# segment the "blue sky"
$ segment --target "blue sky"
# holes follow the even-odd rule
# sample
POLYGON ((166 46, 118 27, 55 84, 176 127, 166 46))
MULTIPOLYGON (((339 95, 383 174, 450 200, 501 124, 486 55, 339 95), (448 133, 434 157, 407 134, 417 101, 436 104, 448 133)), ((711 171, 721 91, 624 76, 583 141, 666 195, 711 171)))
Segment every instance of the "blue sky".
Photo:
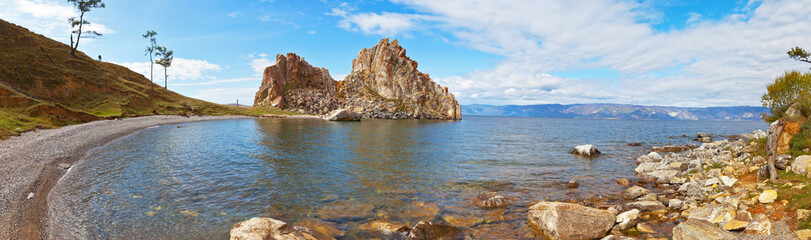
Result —
MULTIPOLYGON (((461 104, 625 103, 632 104, 698 107, 703 106, 757 105, 767 83, 787 69, 807 70, 808 66, 789 60, 784 53, 793 46, 811 47, 811 0, 761 1, 666 1, 600 0, 566 1, 544 0, 460 1, 395 0, 339 1, 318 0, 192 1, 122 1, 108 0, 104 9, 95 9, 87 15, 94 29, 106 34, 102 38, 83 42, 79 49, 91 56, 102 55, 104 60, 125 65, 138 72, 148 74, 148 60, 143 51, 148 41, 139 36, 148 30, 158 31, 158 43, 175 51, 176 65, 169 69, 169 88, 185 95, 219 103, 251 103, 261 81, 261 70, 274 63, 276 54, 295 52, 315 66, 326 67, 337 81, 351 71, 351 61, 360 49, 371 47, 384 37, 397 38, 409 56, 419 62, 419 69, 453 92, 461 104)), ((0 0, 1 18, 63 42, 69 42, 66 18, 74 14, 67 2, 52 0, 0 0)), ((155 73, 155 81, 162 83, 162 75, 155 73)))

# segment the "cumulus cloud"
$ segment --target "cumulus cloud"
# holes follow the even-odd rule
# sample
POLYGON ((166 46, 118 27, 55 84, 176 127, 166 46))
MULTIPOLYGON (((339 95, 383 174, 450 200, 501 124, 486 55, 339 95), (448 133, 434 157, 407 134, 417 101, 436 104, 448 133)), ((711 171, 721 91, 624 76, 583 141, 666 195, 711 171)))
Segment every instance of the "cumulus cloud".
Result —
POLYGON ((404 35, 408 35, 408 32, 416 30, 419 22, 432 19, 428 16, 415 14, 406 14, 385 12, 380 14, 374 13, 362 13, 347 15, 338 23, 338 27, 351 31, 361 32, 365 34, 388 36, 404 35))
MULTIPOLYGON (((168 70, 169 78, 173 80, 191 80, 214 79, 206 73, 219 71, 222 69, 219 65, 213 64, 205 60, 174 58, 173 64, 168 70)), ((132 63, 116 63, 126 67, 149 78, 150 70, 150 62, 136 62, 132 63)), ((156 64, 154 67, 154 80, 163 78, 163 71, 162 67, 156 64)))
MULTIPOLYGON (((65 42, 70 42, 69 37, 72 30, 67 21, 68 18, 78 16, 78 12, 70 5, 63 1, 47 0, 6 0, 0 2, 0 19, 8 21, 19 25, 26 26, 30 30, 44 35, 50 38, 65 42)), ((114 31, 99 23, 93 18, 92 12, 85 17, 92 23, 83 27, 83 30, 94 31, 104 34, 112 34, 114 31)))
POLYGON ((247 64, 254 70, 257 75, 261 75, 264 71, 264 69, 271 65, 275 64, 275 60, 273 60, 269 59, 267 54, 265 53, 262 53, 258 54, 251 54, 247 57, 251 60, 247 64))
POLYGON ((423 0, 392 0, 420 12, 413 14, 334 11, 330 14, 341 17, 338 27, 367 34, 388 35, 401 35, 417 29, 441 32, 455 37, 451 41, 480 51, 504 56, 503 60, 490 69, 476 71, 459 76, 436 79, 440 83, 460 92, 457 96, 462 103, 508 104, 602 102, 689 106, 726 105, 757 105, 766 84, 787 69, 804 69, 808 67, 788 60, 785 53, 790 47, 806 45, 811 37, 811 4, 806 0, 749 1, 723 18, 712 20, 693 14, 683 29, 655 30, 653 25, 659 22, 661 13, 651 9, 647 2, 620 0, 607 1, 599 0, 567 1, 548 0, 478 1, 456 0, 439 1, 423 0), (616 72, 619 77, 608 79, 573 79, 554 76, 554 72, 574 72, 602 67, 616 72))

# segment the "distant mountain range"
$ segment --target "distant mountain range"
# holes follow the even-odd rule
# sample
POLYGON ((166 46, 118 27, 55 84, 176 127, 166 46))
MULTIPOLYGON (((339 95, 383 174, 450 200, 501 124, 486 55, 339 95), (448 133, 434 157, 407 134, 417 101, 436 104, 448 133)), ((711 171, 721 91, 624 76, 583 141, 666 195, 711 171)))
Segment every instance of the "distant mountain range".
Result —
POLYGON ((462 105, 462 115, 472 116, 511 116, 532 117, 565 118, 610 119, 664 120, 724 120, 728 121, 741 120, 761 120, 761 113, 769 113, 768 109, 763 107, 747 106, 692 108, 657 106, 647 106, 620 104, 576 104, 568 105, 554 104, 532 105, 509 105, 499 106, 474 104, 476 105, 462 105))

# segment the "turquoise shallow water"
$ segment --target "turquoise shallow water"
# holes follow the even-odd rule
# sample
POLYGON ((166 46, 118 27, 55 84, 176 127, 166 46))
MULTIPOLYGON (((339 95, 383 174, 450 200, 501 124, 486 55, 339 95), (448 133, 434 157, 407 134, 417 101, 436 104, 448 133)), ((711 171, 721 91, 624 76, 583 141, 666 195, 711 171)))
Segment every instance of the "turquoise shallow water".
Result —
POLYGON ((696 143, 687 138, 669 138, 685 134, 693 137, 699 130, 718 136, 745 133, 768 128, 764 122, 645 121, 487 117, 467 117, 462 121, 404 120, 367 120, 357 123, 340 123, 306 119, 240 119, 170 125, 147 129, 93 151, 56 186, 52 193, 50 226, 67 236, 100 239, 142 238, 157 239, 225 239, 232 224, 256 216, 273 217, 290 223, 319 221, 344 231, 344 239, 378 237, 358 229, 359 225, 376 219, 412 225, 420 220, 441 221, 448 218, 483 219, 463 229, 467 235, 488 238, 499 232, 515 232, 508 238, 530 238, 524 215, 529 204, 545 199, 554 200, 593 198, 619 191, 616 178, 633 178, 634 161, 627 158, 644 154, 652 145, 696 143), (468 200, 486 191, 498 191, 509 198, 513 205, 505 210, 485 210, 472 206, 468 200), (604 153, 598 159, 585 159, 568 154, 574 145, 595 144, 604 153), (581 183, 578 189, 569 189, 561 184, 573 179, 581 183), (628 147, 630 142, 643 142, 645 147, 628 147))

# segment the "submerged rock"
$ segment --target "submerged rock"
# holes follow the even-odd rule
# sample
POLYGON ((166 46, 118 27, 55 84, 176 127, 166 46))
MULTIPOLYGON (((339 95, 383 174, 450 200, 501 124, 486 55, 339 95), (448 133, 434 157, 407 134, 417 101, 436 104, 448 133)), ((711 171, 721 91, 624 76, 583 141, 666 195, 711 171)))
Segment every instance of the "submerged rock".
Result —
POLYGON ((407 240, 439 240, 437 239, 447 240, 462 239, 463 237, 460 230, 452 225, 449 224, 420 221, 411 231, 408 235, 407 240))
POLYGON ((596 147, 590 144, 585 144, 587 145, 580 145, 575 147, 570 153, 573 154, 591 158, 592 157, 596 157, 600 155, 601 153, 596 147))
POLYGON ((509 204, 508 200, 502 196, 497 194, 497 192, 490 192, 488 193, 481 194, 472 200, 474 204, 480 207, 489 208, 500 208, 508 206, 509 204))
POLYGON ((374 220, 367 223, 361 225, 357 228, 364 231, 375 232, 385 235, 398 234, 402 234, 404 235, 411 231, 411 228, 401 223, 391 222, 380 220, 374 220))
POLYGON ((570 203, 550 202, 540 202, 530 207, 528 214, 528 219, 530 226, 541 234, 550 239, 556 240, 561 239, 594 239, 603 237, 613 227, 617 217, 609 211, 592 208, 570 203))
POLYGON ((322 219, 335 220, 355 220, 366 219, 372 217, 372 212, 375 207, 373 205, 359 202, 351 201, 336 201, 328 204, 321 208, 318 213, 322 219))

